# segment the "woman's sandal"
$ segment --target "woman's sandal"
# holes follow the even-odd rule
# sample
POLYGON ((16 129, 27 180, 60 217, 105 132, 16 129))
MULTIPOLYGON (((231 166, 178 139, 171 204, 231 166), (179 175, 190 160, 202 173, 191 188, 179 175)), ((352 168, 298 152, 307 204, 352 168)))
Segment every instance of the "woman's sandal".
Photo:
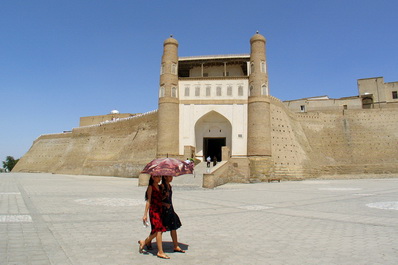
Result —
POLYGON ((165 254, 161 255, 157 254, 157 257, 163 259, 170 259, 170 257, 165 254))
POLYGON ((185 253, 185 251, 180 248, 176 249, 174 249, 174 253, 175 252, 185 253))
POLYGON ((144 252, 144 248, 145 244, 143 245, 141 245, 141 241, 140 240, 138 241, 139 247, 139 253, 143 253, 144 252))

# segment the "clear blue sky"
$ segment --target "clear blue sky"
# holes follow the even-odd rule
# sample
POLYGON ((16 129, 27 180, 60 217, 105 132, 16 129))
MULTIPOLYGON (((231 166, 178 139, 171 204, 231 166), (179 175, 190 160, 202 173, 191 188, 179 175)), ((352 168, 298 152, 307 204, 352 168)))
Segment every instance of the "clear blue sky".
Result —
POLYGON ((383 76, 386 82, 398 81, 398 26, 397 19, 398 1, 392 0, 332 0, 306 0, 206 1, 198 1, 68 0, 26 1, 14 0, 1 0, 0 5, 0 90, 1 94, 0 161, 9 155, 19 158, 28 151, 34 140, 42 134, 57 133, 79 126, 79 117, 107 114, 114 108, 123 113, 141 113, 157 109, 157 94, 163 41, 171 34, 179 41, 179 56, 250 53, 249 39, 257 30, 267 38, 267 60, 271 94, 282 100, 324 95, 334 98, 357 95, 356 79, 383 76))

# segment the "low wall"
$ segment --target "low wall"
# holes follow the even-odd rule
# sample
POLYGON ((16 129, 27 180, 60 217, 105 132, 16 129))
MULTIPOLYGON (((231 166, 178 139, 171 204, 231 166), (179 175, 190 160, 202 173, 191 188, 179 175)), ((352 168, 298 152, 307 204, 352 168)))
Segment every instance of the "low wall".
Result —
POLYGON ((224 164, 219 166, 216 170, 209 174, 204 173, 203 176, 203 188, 213 188, 224 184, 230 182, 230 177, 228 173, 229 169, 229 163, 227 162, 219 162, 224 164))

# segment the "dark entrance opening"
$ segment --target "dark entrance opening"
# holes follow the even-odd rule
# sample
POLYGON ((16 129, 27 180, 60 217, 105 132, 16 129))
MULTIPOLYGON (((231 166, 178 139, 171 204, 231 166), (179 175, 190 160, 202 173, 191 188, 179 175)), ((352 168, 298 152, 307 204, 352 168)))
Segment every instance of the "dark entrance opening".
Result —
POLYGON ((226 138, 203 138, 203 144, 204 152, 206 159, 209 155, 213 161, 214 155, 217 159, 217 161, 221 161, 222 153, 222 146, 225 146, 226 144, 226 138))
POLYGON ((369 97, 366 97, 362 99, 363 109, 371 109, 373 104, 373 98, 369 97))

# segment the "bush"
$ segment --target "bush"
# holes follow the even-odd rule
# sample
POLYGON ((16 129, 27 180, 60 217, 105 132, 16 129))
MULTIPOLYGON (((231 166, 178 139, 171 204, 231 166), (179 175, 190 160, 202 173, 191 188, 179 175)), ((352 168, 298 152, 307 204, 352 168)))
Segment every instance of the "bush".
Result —
POLYGON ((14 157, 12 156, 7 156, 5 161, 3 161, 3 167, 6 173, 7 172, 11 172, 12 170, 19 160, 20 159, 14 159, 14 157))

